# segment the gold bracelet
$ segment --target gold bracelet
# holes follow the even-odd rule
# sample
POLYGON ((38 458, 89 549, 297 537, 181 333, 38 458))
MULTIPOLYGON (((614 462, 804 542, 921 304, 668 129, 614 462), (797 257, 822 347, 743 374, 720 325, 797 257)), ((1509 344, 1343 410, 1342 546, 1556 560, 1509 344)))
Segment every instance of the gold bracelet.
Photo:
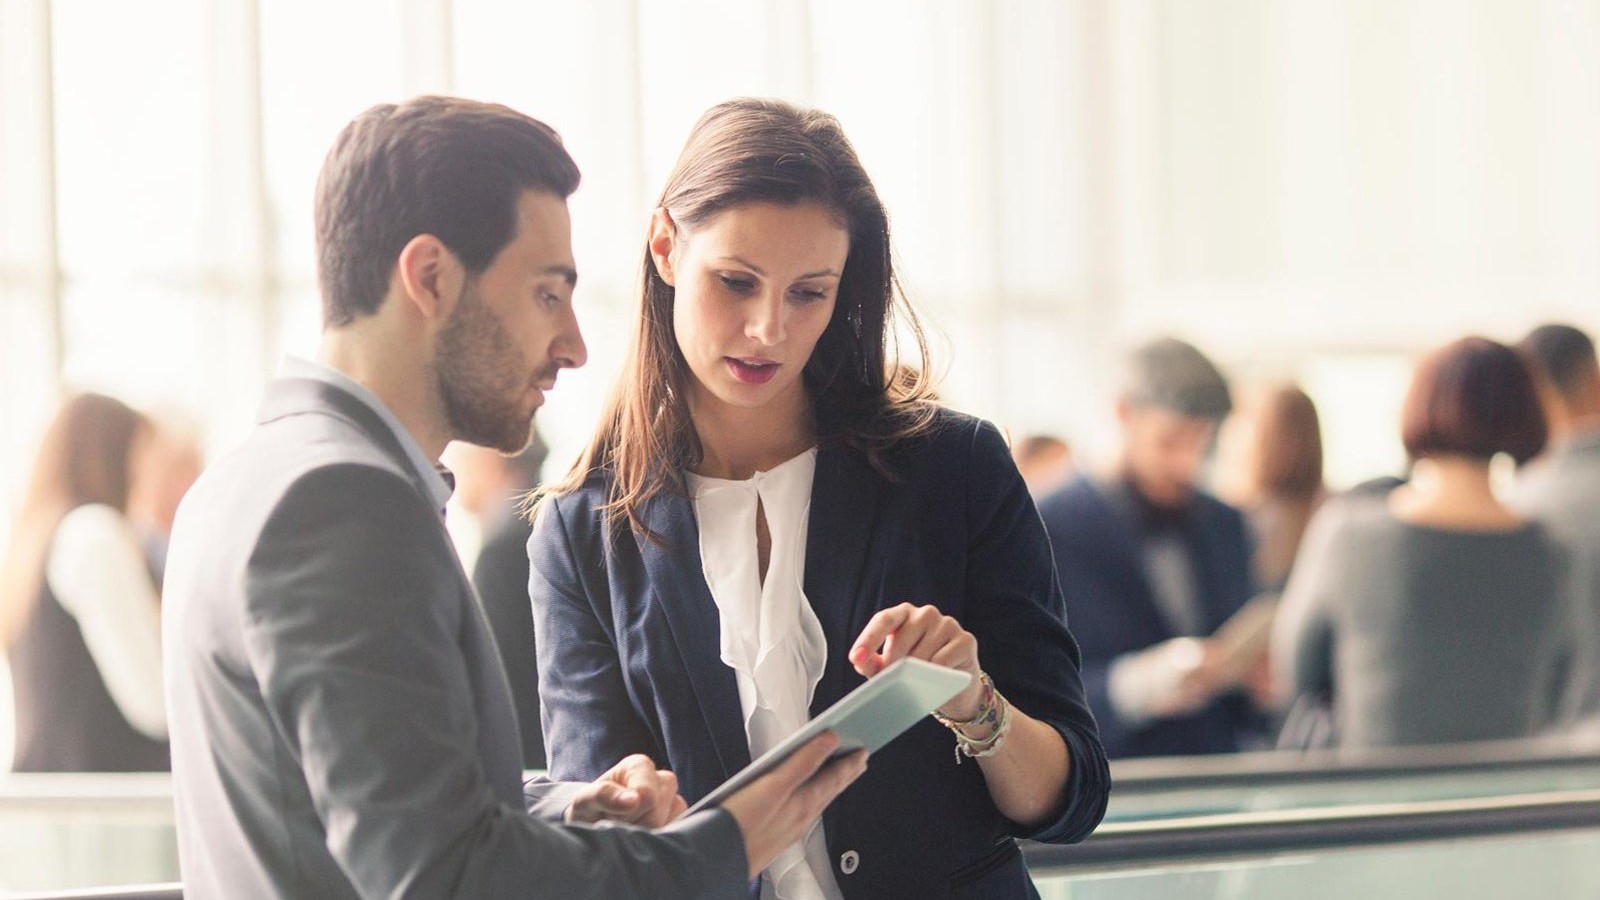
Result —
POLYGON ((964 720, 955 720, 945 716, 935 710, 932 714, 936 720, 946 727, 960 734, 967 728, 995 721, 996 715, 995 697, 996 693, 992 680, 981 670, 978 676, 982 691, 978 712, 972 718, 964 720))
POLYGON ((996 696, 1000 707, 999 723, 994 734, 983 742, 974 742, 958 737, 958 764, 960 763, 959 754, 974 758, 990 757, 999 751, 1009 733, 1012 720, 1012 707, 1004 697, 996 692, 996 696))
POLYGON ((980 680, 984 690, 978 713, 971 719, 960 721, 950 719, 935 711, 934 717, 951 730, 956 736, 955 756, 958 766, 964 757, 981 758, 994 755, 1000 748, 1009 732, 1011 721, 1011 705, 995 688, 989 675, 980 672, 980 680), (965 728, 992 723, 994 729, 989 736, 981 740, 975 740, 966 735, 965 728))

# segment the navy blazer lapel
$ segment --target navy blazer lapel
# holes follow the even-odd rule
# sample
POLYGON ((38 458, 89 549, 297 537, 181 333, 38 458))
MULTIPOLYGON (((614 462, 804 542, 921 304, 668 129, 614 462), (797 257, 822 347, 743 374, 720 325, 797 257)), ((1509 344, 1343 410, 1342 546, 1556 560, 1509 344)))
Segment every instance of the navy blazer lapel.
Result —
POLYGON ((880 605, 880 598, 866 595, 862 581, 888 484, 857 452, 836 445, 820 447, 817 458, 808 523, 804 591, 829 641, 827 662, 821 682, 814 694, 811 710, 815 716, 862 680, 846 659, 850 646, 880 605))
POLYGON ((1097 552, 1117 558, 1126 575, 1137 587, 1133 602, 1140 607, 1138 613, 1144 621, 1155 625, 1156 629, 1168 636, 1176 636, 1166 615, 1157 603, 1143 555, 1143 538, 1136 524, 1107 492, 1111 489, 1084 476, 1078 476, 1084 479, 1083 486, 1092 502, 1098 506, 1098 517, 1104 528, 1097 540, 1097 552))
POLYGON ((641 511, 645 526, 665 541, 664 547, 634 533, 656 602, 662 606, 671 632, 688 673, 709 734, 724 769, 723 779, 732 776, 751 761, 734 670, 720 659, 720 615, 707 584, 700 556, 698 529, 690 499, 676 494, 660 494, 650 500, 641 511))
POLYGON ((1207 633, 1221 626, 1247 599, 1236 596, 1226 559, 1228 546, 1223 542, 1219 515, 1202 500, 1197 498, 1191 514, 1184 527, 1184 535, 1189 549, 1196 582, 1197 602, 1204 615, 1207 633))

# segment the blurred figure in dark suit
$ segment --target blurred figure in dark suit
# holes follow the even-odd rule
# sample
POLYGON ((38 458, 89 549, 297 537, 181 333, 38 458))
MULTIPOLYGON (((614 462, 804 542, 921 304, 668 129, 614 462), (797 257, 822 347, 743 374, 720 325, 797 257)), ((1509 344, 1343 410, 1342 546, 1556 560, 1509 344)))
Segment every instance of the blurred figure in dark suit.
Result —
POLYGON ((1192 345, 1170 338, 1147 343, 1130 354, 1116 404, 1123 445, 1114 467, 1102 476, 1081 475, 1040 501, 1039 510, 1050 535, 1069 620, 1083 652, 1083 679, 1108 756, 1119 757, 1233 752, 1264 738, 1265 723, 1254 703, 1232 683, 1220 649, 1209 637, 1254 595, 1250 542, 1242 513, 1200 489, 1201 475, 1214 447, 1218 425, 1234 407, 1228 384, 1217 367, 1192 345))
POLYGON ((482 527, 482 543, 472 567, 472 581, 484 608, 505 667, 521 729, 525 769, 543 769, 547 766, 541 727, 533 622, 528 591, 529 563, 526 549, 532 526, 519 510, 521 498, 539 485, 548 449, 536 431, 528 447, 514 456, 504 456, 495 451, 469 445, 459 445, 467 454, 457 457, 467 464, 456 466, 458 497, 466 509, 476 516, 482 527))

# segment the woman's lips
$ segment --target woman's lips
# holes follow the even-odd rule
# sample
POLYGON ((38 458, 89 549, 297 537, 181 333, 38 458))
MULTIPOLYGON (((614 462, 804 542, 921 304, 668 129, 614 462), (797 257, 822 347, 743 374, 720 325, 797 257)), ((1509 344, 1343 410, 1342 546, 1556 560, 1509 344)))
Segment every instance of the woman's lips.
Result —
POLYGON ((779 369, 779 363, 757 358, 738 358, 726 357, 725 362, 733 376, 742 383, 753 385, 765 384, 773 378, 779 369))

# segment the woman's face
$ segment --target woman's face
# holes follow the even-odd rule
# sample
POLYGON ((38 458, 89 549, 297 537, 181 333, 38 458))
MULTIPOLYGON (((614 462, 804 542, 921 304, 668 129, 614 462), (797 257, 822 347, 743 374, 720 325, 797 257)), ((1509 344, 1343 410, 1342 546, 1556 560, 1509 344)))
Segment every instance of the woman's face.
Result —
POLYGON ((839 284, 849 250, 848 231, 826 208, 813 202, 791 205, 756 203, 728 209, 690 231, 676 227, 668 214, 658 211, 651 227, 650 248, 658 273, 675 288, 674 335, 693 375, 694 401, 754 409, 795 398, 803 389, 802 372, 833 313, 839 284))

